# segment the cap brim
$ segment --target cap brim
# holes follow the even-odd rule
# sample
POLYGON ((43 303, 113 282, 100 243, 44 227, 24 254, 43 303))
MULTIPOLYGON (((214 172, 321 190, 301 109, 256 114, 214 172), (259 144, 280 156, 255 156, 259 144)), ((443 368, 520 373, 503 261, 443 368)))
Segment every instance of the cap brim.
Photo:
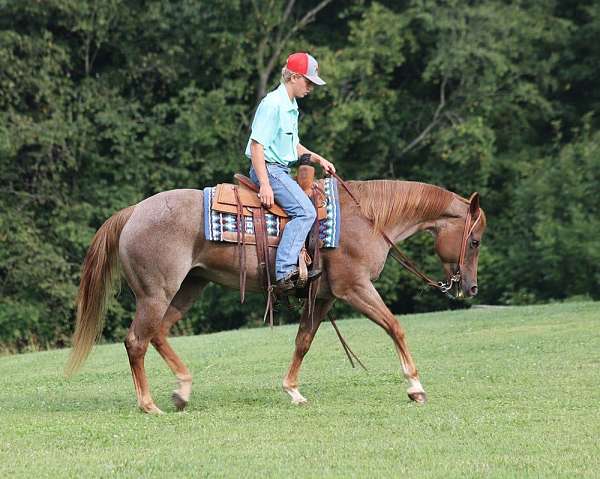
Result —
POLYGON ((325 85, 326 85, 326 82, 322 80, 319 76, 313 75, 314 76, 304 75, 304 77, 311 81, 313 83, 320 86, 325 85))

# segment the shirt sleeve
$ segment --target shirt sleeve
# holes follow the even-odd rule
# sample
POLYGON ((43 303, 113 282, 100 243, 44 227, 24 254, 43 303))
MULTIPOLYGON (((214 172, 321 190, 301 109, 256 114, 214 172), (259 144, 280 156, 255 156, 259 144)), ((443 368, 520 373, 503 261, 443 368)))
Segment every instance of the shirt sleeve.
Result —
POLYGON ((270 145, 274 139, 276 135, 278 127, 278 109, 277 105, 266 101, 261 101, 257 110, 252 125, 252 130, 250 138, 255 141, 266 147, 270 145))

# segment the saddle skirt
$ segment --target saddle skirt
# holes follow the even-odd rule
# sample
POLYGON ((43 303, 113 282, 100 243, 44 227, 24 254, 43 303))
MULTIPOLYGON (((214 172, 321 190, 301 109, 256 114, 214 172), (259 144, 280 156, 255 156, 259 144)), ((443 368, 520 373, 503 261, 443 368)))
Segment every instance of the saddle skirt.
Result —
MULTIPOLYGON (((204 189, 204 210, 205 238, 212 241, 231 242, 235 243, 239 242, 238 229, 238 201, 236 197, 236 188, 242 208, 245 239, 245 244, 256 244, 256 239, 252 209, 261 207, 261 203, 257 193, 244 184, 241 176, 240 185, 236 185, 225 183, 204 189)), ((333 178, 326 178, 317 182, 317 186, 325 193, 325 197, 321 199, 318 210, 319 236, 324 248, 334 248, 339 245, 340 227, 340 210, 337 180, 333 178)), ((289 219, 287 213, 279 206, 275 204, 266 211, 265 218, 268 245, 274 247, 278 245, 282 233, 289 219)))

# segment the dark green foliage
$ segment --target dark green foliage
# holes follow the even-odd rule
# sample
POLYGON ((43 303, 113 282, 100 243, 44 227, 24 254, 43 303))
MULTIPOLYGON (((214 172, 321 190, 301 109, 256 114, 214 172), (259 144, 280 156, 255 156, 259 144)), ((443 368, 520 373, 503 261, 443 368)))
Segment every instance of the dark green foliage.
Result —
MULTIPOLYGON (((285 0, 263 2, 215 1, 56 0, 19 2, 0 0, 0 348, 16 350, 69 344, 79 269, 93 233, 113 212, 162 190, 181 187, 200 188, 225 180, 249 166, 242 154, 254 108, 262 92, 277 84, 279 68, 290 50, 308 50, 316 55, 328 85, 301 102, 303 143, 334 161, 343 178, 401 178, 436 183, 465 196, 479 190, 490 222, 480 261, 480 301, 495 303, 529 303, 579 296, 599 297, 595 287, 600 281, 600 223, 597 215, 600 147, 597 112, 600 105, 599 68, 600 11, 596 1, 483 2, 418 0, 402 2, 330 2, 310 21, 301 21, 316 2, 297 2, 287 18, 285 0)), ((179 334, 261 324, 263 299, 256 295, 241 307, 237 294, 213 285, 177 328, 179 334)), ((389 264, 376 284, 395 313, 455 307, 426 288, 394 264, 389 264)), ((130 322, 135 300, 126 288, 109 307, 104 338, 119 341, 130 322)), ((422 235, 403 245, 407 252, 432 275, 440 274, 430 238, 422 235)), ((337 315, 349 311, 340 305, 337 315)))

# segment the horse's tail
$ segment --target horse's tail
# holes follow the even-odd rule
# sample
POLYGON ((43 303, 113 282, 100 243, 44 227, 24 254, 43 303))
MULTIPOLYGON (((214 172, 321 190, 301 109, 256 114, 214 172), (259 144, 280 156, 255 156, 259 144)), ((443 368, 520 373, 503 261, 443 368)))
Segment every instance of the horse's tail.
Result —
POLYGON ((81 366, 87 357, 96 340, 101 335, 107 299, 111 292, 118 259, 118 250, 119 238, 123 228, 134 211, 135 206, 131 206, 117 212, 104 223, 96 233, 88 250, 82 267, 80 283, 76 304, 77 308, 76 326, 73 338, 73 347, 65 371, 67 376, 74 374, 81 366))

